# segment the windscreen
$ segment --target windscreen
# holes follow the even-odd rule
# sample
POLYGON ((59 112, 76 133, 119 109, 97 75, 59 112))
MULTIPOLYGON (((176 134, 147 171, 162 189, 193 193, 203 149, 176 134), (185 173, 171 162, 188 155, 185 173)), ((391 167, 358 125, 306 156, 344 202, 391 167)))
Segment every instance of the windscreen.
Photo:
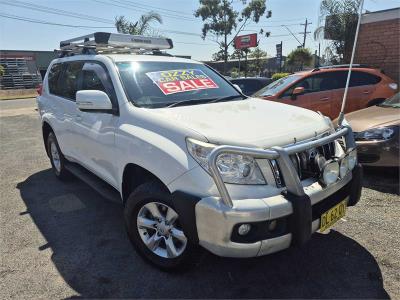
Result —
POLYGON ((165 107, 181 101, 187 101, 189 106, 192 100, 194 103, 208 99, 215 99, 227 97, 241 96, 238 91, 213 70, 202 64, 171 62, 138 61, 130 62, 120 62, 116 64, 118 68, 125 90, 130 101, 134 102, 137 106, 149 108, 156 108, 165 107))
POLYGON ((267 96, 274 95, 287 87, 292 83, 299 79, 302 76, 298 75, 292 75, 280 79, 276 81, 271 83, 254 94, 254 96, 267 96))

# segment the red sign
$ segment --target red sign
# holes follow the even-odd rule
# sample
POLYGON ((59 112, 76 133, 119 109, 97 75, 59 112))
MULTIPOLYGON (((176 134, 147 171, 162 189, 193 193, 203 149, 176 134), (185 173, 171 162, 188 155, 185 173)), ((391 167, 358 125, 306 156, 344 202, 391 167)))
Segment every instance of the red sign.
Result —
POLYGON ((255 47, 257 46, 257 35, 255 32, 254 34, 244 35, 235 37, 234 45, 236 49, 242 49, 246 48, 255 47))
POLYGON ((218 88, 218 85, 211 79, 201 70, 197 69, 183 69, 179 70, 172 70, 152 72, 146 73, 146 74, 160 89, 165 95, 196 90, 205 89, 218 88))

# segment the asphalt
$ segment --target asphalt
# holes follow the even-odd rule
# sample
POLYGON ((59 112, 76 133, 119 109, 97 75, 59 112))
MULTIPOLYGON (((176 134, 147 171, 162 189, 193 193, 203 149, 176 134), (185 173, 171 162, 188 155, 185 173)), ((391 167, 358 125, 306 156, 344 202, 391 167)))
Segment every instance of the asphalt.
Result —
POLYGON ((400 234, 400 206, 398 176, 397 172, 366 170, 362 199, 356 207, 349 208, 346 216, 327 234, 315 234, 310 242, 301 248, 293 248, 269 256, 252 259, 236 259, 220 258, 206 252, 200 254, 196 265, 184 272, 172 273, 161 272, 144 262, 135 252, 129 242, 124 230, 121 205, 107 201, 83 183, 76 179, 63 183, 53 176, 42 143, 40 123, 32 100, 0 101, 0 159, 1 163, 0 210, 1 233, 0 299, 49 298, 264 298, 387 298, 400 299, 400 247, 398 242, 400 234))

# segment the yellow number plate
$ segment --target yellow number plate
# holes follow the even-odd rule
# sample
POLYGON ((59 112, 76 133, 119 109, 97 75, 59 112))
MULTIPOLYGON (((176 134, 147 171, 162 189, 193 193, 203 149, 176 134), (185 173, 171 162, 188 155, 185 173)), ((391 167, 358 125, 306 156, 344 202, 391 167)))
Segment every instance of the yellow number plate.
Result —
POLYGON ((321 215, 320 232, 323 232, 334 224, 340 219, 345 216, 346 210, 346 200, 343 200, 343 201, 339 203, 335 206, 328 210, 328 211, 321 215))

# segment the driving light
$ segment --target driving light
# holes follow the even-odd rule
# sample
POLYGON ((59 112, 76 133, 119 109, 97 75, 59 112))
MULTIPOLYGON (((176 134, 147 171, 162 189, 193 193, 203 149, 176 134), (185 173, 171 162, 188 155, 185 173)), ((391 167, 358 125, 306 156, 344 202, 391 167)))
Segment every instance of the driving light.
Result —
POLYGON ((322 178, 324 184, 326 185, 330 185, 337 181, 337 180, 339 176, 339 163, 336 161, 329 161, 324 165, 323 169, 322 178))
POLYGON ((238 230, 238 234, 242 236, 246 235, 250 232, 251 228, 251 225, 249 224, 243 224, 239 226, 238 230))
POLYGON ((354 148, 354 150, 350 151, 348 155, 348 166, 350 171, 353 170, 357 163, 357 152, 354 148))
MULTIPOLYGON (((225 183, 240 184, 258 185, 267 184, 262 174, 258 165, 253 157, 245 155, 222 153, 217 160, 217 166, 222 178, 225 183)), ((217 146, 215 145, 188 138, 187 141, 187 147, 190 154, 210 175, 211 173, 208 163, 210 153, 217 146)))
POLYGON ((342 178, 343 179, 347 174, 349 170, 349 158, 350 157, 346 156, 340 161, 340 168, 339 173, 340 171, 340 178, 342 178))

